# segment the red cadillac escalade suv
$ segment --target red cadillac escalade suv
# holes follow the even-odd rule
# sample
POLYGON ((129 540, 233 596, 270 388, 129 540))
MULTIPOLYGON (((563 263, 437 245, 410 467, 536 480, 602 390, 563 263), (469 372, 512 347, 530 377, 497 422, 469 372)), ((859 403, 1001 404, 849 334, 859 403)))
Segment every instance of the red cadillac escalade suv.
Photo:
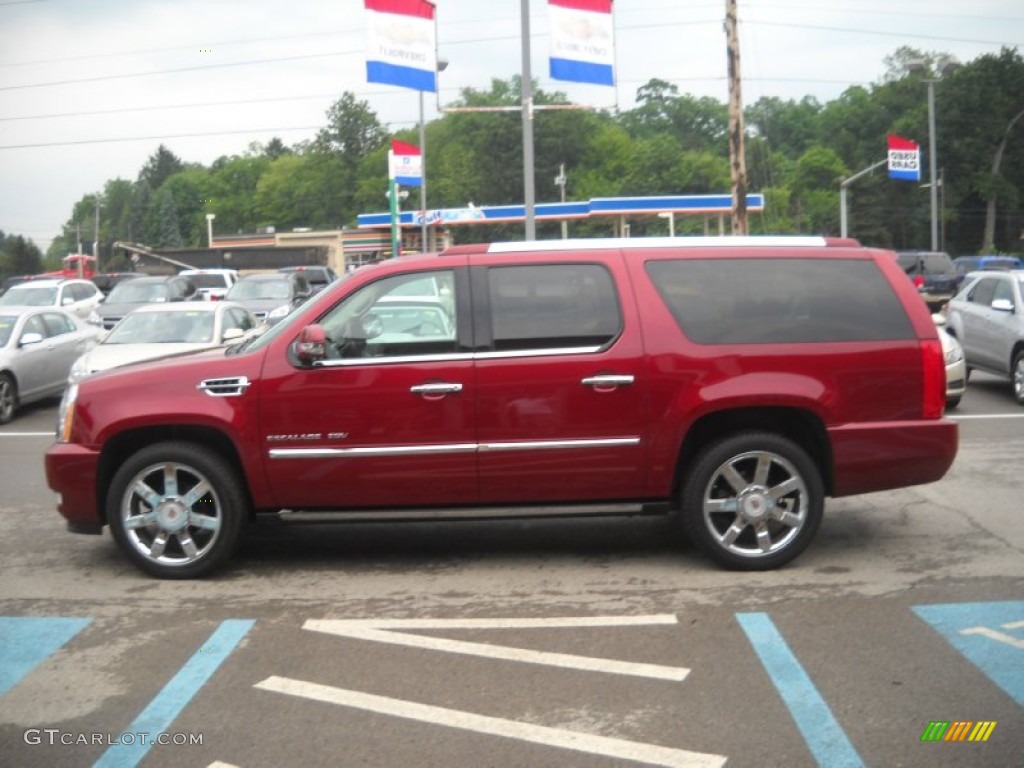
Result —
POLYGON ((944 418, 944 361, 934 322, 891 252, 864 248, 854 241, 804 237, 742 237, 555 241, 458 246, 437 255, 406 257, 362 268, 324 290, 260 338, 238 346, 103 372, 67 388, 55 442, 45 455, 47 477, 71 532, 100 533, 105 524, 133 563, 156 577, 186 578, 204 575, 229 558, 247 521, 269 513, 291 520, 411 520, 518 516, 658 513, 675 515, 684 534, 727 568, 768 569, 789 562, 809 544, 821 522, 825 499, 932 482, 949 470, 957 450, 957 425, 944 418))

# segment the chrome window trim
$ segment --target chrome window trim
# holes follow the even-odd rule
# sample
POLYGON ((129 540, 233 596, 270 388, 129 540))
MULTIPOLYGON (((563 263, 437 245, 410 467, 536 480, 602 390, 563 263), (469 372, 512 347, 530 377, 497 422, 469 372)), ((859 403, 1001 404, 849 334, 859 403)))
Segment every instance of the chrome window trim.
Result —
POLYGON ((329 368, 371 365, 387 365, 432 362, 470 362, 484 360, 511 359, 528 357, 581 355, 600 353, 604 346, 587 346, 585 347, 572 347, 495 351, 468 353, 445 353, 430 355, 412 355, 396 357, 377 357, 322 360, 313 363, 313 368, 329 368))
POLYGON ((641 437, 576 439, 540 441, 525 441, 482 443, 461 443, 425 445, 364 447, 352 448, 271 448, 268 453, 270 459, 305 459, 383 457, 394 457, 436 454, 440 455, 491 452, 537 450, 592 449, 612 447, 641 445, 641 437))

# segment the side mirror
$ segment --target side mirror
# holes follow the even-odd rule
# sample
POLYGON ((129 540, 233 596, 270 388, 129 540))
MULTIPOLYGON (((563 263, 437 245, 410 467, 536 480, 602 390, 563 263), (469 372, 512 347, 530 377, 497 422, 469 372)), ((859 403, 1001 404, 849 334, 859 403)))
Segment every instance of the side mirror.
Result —
POLYGON ((224 343, 238 342, 244 337, 245 333, 241 328, 234 327, 225 330, 222 336, 224 343))
POLYGON ((30 332, 23 334, 19 341, 19 346, 24 347, 40 343, 42 342, 44 338, 42 334, 35 332, 30 332))
POLYGON ((991 304, 991 308, 998 311, 1013 313, 1014 309, 1014 306, 1012 301, 1008 299, 995 299, 991 304))
POLYGON ((66 306, 74 303, 74 298, 71 296, 64 296, 61 302, 62 306, 66 306))
POLYGON ((294 353, 301 364, 312 366, 317 362, 326 359, 327 341, 324 329, 321 325, 313 324, 303 327, 298 338, 294 343, 294 353))

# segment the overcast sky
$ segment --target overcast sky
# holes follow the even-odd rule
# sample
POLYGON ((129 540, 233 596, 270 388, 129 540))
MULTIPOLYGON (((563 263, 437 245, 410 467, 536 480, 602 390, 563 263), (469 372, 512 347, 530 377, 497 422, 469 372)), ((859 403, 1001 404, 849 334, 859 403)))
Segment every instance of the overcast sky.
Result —
MULTIPOLYGON (((143 164, 162 142, 184 161, 209 164, 221 155, 243 154, 249 144, 279 136, 287 145, 310 138, 325 124, 327 108, 346 90, 367 101, 382 120, 395 130, 416 124, 419 102, 417 92, 365 82, 364 2, 355 0, 0 0, 0 231, 30 237, 44 252, 82 195, 101 191, 106 181, 118 177, 134 181, 143 164)), ((835 99, 850 85, 877 83, 885 72, 884 58, 902 45, 954 55, 962 61, 1024 44, 1024 5, 1012 0, 738 0, 744 104, 763 97, 835 99)), ((681 92, 727 100, 724 18, 725 0, 615 0, 617 87, 576 85, 548 79, 547 0, 531 0, 531 71, 544 89, 565 91, 579 104, 631 108, 637 88, 653 77, 675 83, 681 92)), ((507 78, 521 71, 519 0, 436 0, 438 48, 449 67, 439 76, 441 105, 456 98, 461 87, 487 88, 492 78, 507 78)), ((434 97, 427 94, 427 119, 436 117, 434 97)))

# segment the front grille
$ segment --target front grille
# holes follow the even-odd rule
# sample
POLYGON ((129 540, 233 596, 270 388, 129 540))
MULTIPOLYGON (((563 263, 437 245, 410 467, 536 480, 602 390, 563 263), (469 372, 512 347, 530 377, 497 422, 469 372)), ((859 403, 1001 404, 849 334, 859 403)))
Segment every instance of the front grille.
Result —
POLYGON ((251 383, 246 376, 238 376, 203 380, 196 387, 212 397, 223 397, 238 396, 242 395, 251 383))

